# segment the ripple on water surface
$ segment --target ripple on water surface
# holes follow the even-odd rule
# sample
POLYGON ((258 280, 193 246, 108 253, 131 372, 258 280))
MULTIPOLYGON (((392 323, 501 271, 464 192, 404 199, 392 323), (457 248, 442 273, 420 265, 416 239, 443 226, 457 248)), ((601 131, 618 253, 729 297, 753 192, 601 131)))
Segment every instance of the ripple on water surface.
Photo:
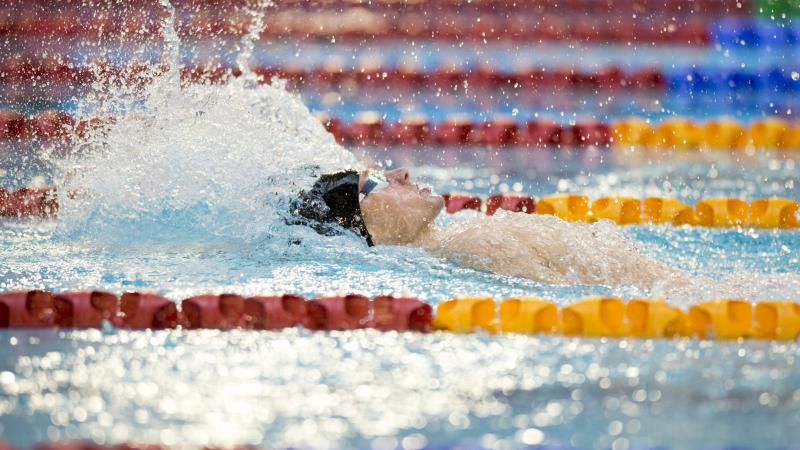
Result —
POLYGON ((597 340, 547 337, 387 333, 370 331, 313 333, 295 329, 282 332, 213 331, 129 332, 1 332, 0 339, 9 351, 0 354, 0 404, 2 435, 24 446, 43 439, 91 438, 100 442, 136 441, 188 446, 252 443, 274 447, 299 446, 326 448, 403 445, 407 448, 452 446, 456 443, 504 448, 545 442, 591 448, 664 445, 676 448, 743 446, 754 448, 785 448, 800 441, 800 374, 795 363, 800 352, 797 343, 597 340))

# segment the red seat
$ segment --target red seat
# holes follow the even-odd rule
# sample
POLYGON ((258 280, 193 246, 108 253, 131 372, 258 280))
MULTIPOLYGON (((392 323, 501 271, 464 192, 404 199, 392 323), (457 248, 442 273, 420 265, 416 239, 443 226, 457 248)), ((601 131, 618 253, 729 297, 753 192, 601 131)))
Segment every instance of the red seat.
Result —
POLYGON ((309 300, 306 305, 308 318, 307 327, 312 330, 347 330, 363 328, 368 325, 370 309, 370 302, 368 298, 360 295, 346 295, 348 296, 326 297, 309 300))
POLYGON ((102 325, 103 320, 111 320, 117 315, 118 305, 118 300, 116 295, 110 293, 97 291, 84 291, 82 292, 66 292, 58 294, 54 299, 54 304, 56 320, 56 325, 60 327, 91 328, 96 328, 102 325))
POLYGON ((182 324, 188 329, 228 329, 237 327, 242 325, 244 320, 245 301, 242 296, 231 294, 223 294, 221 295, 209 295, 197 296, 185 299, 181 302, 182 318, 182 324))
POLYGON ((307 310, 306 309, 306 302, 303 297, 294 295, 283 295, 281 296, 260 296, 247 298, 244 305, 245 326, 249 328, 271 330, 279 329, 301 325, 306 325, 307 310))
POLYGON ((51 327, 55 325, 55 317, 53 303, 53 295, 49 292, 37 290, 24 291, 0 293, 0 328, 38 328, 51 327))
POLYGON ((526 194, 506 193, 493 195, 488 198, 486 204, 487 208, 486 213, 488 215, 492 215, 499 209, 501 209, 513 212, 524 212, 530 214, 534 213, 535 209, 535 202, 533 198, 526 194))
POLYGON ((431 306, 415 298, 395 298, 391 296, 378 296, 374 298, 373 305, 374 316, 373 325, 376 329, 383 330, 409 331, 430 332, 432 327, 432 310, 431 306))
POLYGON ((155 294, 137 293, 126 293, 122 295, 120 302, 120 314, 115 322, 120 328, 145 329, 149 328, 158 329, 175 328, 180 320, 175 302, 155 294))

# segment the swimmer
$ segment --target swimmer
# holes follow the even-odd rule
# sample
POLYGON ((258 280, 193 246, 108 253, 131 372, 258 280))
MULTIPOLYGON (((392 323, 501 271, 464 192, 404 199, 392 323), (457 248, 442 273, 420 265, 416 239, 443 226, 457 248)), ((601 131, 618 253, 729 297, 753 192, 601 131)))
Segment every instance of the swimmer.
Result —
POLYGON ((412 181, 409 170, 402 168, 382 173, 347 171, 320 177, 311 190, 302 194, 291 210, 295 216, 304 218, 306 224, 323 234, 334 234, 343 228, 362 236, 369 245, 399 245, 421 247, 439 257, 473 269, 504 275, 515 276, 551 284, 581 284, 632 285, 652 290, 661 283, 685 280, 684 274, 641 253, 635 241, 623 235, 614 225, 601 222, 593 224, 566 222, 554 216, 517 213, 501 213, 491 216, 458 220, 448 226, 440 227, 435 224, 435 219, 444 207, 444 199, 427 187, 422 187, 412 181))

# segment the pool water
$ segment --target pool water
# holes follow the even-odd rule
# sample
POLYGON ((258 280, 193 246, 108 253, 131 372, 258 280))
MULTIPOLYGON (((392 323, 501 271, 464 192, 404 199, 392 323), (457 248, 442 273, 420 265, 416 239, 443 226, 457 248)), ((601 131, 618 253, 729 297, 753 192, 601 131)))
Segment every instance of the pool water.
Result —
MULTIPOLYGON (((179 446, 253 444, 270 447, 507 448, 543 444, 580 448, 720 448, 725 447, 790 448, 800 440, 799 348, 797 343, 606 340, 549 337, 351 332, 315 333, 294 329, 282 332, 212 331, 132 332, 109 329, 102 331, 2 331, 5 350, 0 353, 1 424, 3 437, 23 447, 42 440, 86 438, 101 442, 139 441, 179 446)), ((36 287, 54 290, 97 288, 115 292, 154 289, 174 299, 205 292, 290 292, 311 296, 337 292, 410 294, 434 303, 459 295, 488 294, 498 299, 515 295, 539 296, 563 305, 585 295, 610 294, 628 297, 653 295, 632 286, 554 286, 461 268, 416 249, 397 247, 368 248, 351 237, 308 238, 297 246, 261 236, 254 240, 209 234, 207 229, 191 229, 187 212, 169 212, 157 222, 136 222, 122 234, 61 234, 57 223, 7 220, 0 229, 3 263, 0 269, 1 290, 36 287)), ((743 195, 749 198, 777 194, 796 197, 794 155, 777 153, 737 157, 728 163, 698 155, 675 155, 667 161, 616 152, 562 152, 420 151, 367 149, 359 156, 405 166, 440 191, 466 190, 482 193, 519 190, 539 196, 560 191, 588 194, 675 195, 690 202, 707 195, 743 195)), ((709 281, 705 288, 669 300, 681 306, 719 295, 759 299, 796 299, 800 288, 800 234, 796 231, 682 228, 649 225, 624 228, 646 254, 709 280, 734 280, 728 284, 709 281)), ((476 213, 466 212, 440 219, 443 223, 476 213)))
MULTIPOLYGON (((413 295, 434 304, 460 295, 537 296, 563 306, 587 295, 666 298, 678 307, 717 297, 800 300, 800 232, 793 230, 721 229, 644 225, 619 228, 647 255, 689 273, 697 282, 679 289, 602 285, 553 285, 466 269, 413 247, 368 247, 354 236, 323 237, 304 227, 285 225, 288 202, 320 173, 353 166, 405 167, 438 192, 525 192, 538 197, 563 191, 588 195, 674 196, 689 203, 710 196, 799 198, 798 153, 567 149, 556 151, 494 150, 482 148, 340 148, 298 97, 275 86, 259 86, 246 76, 222 86, 181 86, 174 69, 142 89, 126 88, 75 102, 78 116, 110 115, 118 119, 101 135, 91 135, 71 150, 55 145, 0 143, 0 185, 11 188, 38 183, 80 193, 73 199, 61 198, 59 217, 52 220, 4 219, 0 223, 0 291, 35 288, 52 290, 99 289, 115 292, 154 290, 176 301, 194 294, 232 292, 240 294, 295 293, 311 297, 333 293, 413 295)), ((124 442, 153 443, 180 448, 253 444, 267 448, 565 448, 734 448, 789 449, 800 443, 800 348, 796 342, 596 339, 510 335, 376 332, 242 331, 123 331, 108 327, 101 330, 0 330, 0 437, 25 449, 40 441, 77 439, 112 444, 124 442)), ((178 39, 165 28, 167 60, 179 61, 178 39)), ((438 218, 440 225, 480 214, 470 211, 438 218)), ((252 39, 242 42, 244 60, 254 52, 252 39)), ((617 229, 612 223, 598 223, 596 230, 617 229)), ((592 260, 599 273, 610 261, 592 260)), ((701 52, 685 56, 689 61, 704 59, 701 52)))

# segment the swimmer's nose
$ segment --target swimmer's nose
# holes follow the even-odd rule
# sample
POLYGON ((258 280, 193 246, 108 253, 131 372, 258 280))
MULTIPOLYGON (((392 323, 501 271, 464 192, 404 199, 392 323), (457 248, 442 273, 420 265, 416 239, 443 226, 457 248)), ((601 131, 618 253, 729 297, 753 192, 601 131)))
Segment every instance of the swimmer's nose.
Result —
POLYGON ((387 180, 396 182, 402 184, 408 184, 410 181, 410 174, 408 170, 404 168, 400 168, 385 172, 385 177, 386 175, 387 180))

